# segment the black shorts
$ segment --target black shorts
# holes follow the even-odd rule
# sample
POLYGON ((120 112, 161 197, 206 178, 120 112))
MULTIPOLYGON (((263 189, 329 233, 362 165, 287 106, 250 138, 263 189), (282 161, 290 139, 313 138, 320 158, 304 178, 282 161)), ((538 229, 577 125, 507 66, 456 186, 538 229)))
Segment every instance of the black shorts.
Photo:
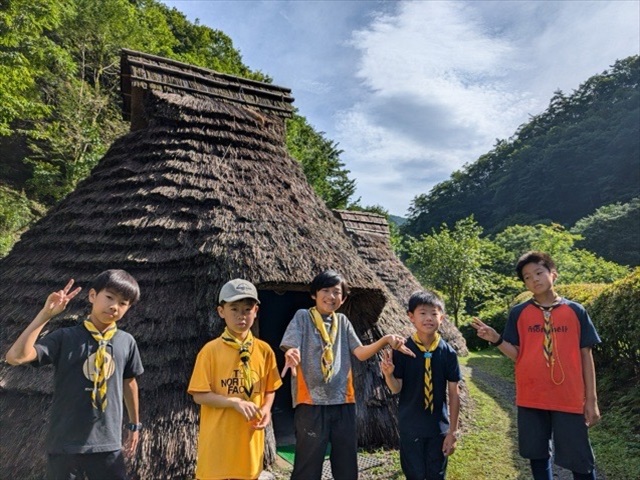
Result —
POLYGON ((442 450, 445 435, 438 435, 434 437, 423 438, 410 437, 400 434, 400 454, 401 466, 407 480, 441 480, 445 479, 448 459, 444 454, 442 450))
POLYGON ((355 404, 321 405, 314 405, 298 404, 295 409, 294 417, 296 441, 294 467, 290 480, 313 480, 321 478, 324 458, 328 443, 331 443, 330 462, 333 478, 337 480, 357 480, 358 476, 357 455, 357 440, 355 404))
POLYGON ((549 458, 552 453, 552 441, 554 462, 558 465, 574 472, 587 474, 594 470, 595 460, 588 436, 588 428, 585 422, 584 415, 522 407, 518 407, 518 414, 519 450, 522 457, 529 459, 542 459, 549 458))
POLYGON ((107 452, 79 454, 48 454, 47 476, 47 480, 74 480, 78 479, 97 480, 127 480, 125 461, 122 450, 107 452))

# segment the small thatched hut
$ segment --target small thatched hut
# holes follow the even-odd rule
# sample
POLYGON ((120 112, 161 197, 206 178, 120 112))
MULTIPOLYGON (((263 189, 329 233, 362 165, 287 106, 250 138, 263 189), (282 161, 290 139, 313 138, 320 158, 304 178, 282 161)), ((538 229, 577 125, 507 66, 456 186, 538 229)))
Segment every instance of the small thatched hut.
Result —
MULTIPOLYGON (((406 310, 407 302, 411 294, 423 288, 419 282, 394 253, 391 247, 389 226, 385 217, 372 212, 335 210, 334 214, 342 221, 344 229, 352 240, 358 251, 359 255, 363 258, 391 292, 396 301, 400 303, 401 309, 406 310)), ((468 352, 465 339, 460 332, 449 320, 445 318, 440 329, 443 338, 462 356, 466 356, 468 352)))
MULTIPOLYGON (((8 256, 0 261, 0 303, 3 308, 0 354, 4 353, 36 313, 49 292, 62 286, 70 276, 85 288, 94 275, 108 268, 124 268, 134 275, 141 285, 142 299, 127 315, 120 326, 137 338, 146 371, 139 379, 143 430, 138 454, 131 466, 136 478, 193 478, 198 410, 185 391, 195 358, 201 346, 221 331, 222 323, 214 311, 217 290, 229 279, 242 276, 257 285, 262 302, 256 333, 276 349, 283 332, 296 309, 311 303, 306 287, 314 274, 330 266, 342 271, 352 286, 352 294, 344 308, 364 342, 373 341, 388 330, 403 330, 404 314, 385 286, 345 234, 341 224, 314 193, 297 162, 287 155, 284 144, 285 120, 292 112, 290 90, 239 78, 132 51, 122 51, 122 86, 125 116, 131 119, 132 132, 117 140, 87 179, 26 233, 8 256)), ((44 465, 43 441, 52 389, 52 370, 0 365, 0 478, 39 479, 44 465)), ((355 367, 360 445, 392 444, 398 435, 393 408, 374 359, 355 367)), ((50 330, 76 322, 86 315, 86 290, 68 306, 63 318, 51 321, 50 330)), ((276 433, 291 415, 290 396, 285 385, 277 397, 276 433)))

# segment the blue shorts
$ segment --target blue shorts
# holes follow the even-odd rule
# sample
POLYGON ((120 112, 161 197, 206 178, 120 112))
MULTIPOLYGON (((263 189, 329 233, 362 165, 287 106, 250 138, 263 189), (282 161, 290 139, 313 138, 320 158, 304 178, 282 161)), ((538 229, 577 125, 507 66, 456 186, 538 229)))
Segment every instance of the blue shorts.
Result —
POLYGON ((593 471, 595 466, 595 460, 588 436, 588 428, 585 423, 584 415, 523 407, 518 407, 519 452, 522 457, 529 459, 545 459, 551 457, 553 441, 554 463, 573 472, 587 474, 593 471))

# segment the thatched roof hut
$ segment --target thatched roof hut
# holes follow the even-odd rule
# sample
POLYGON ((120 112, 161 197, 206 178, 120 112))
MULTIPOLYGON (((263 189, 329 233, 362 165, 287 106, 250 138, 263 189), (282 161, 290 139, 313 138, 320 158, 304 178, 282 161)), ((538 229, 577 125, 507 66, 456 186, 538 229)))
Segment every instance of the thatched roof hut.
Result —
MULTIPOLYGON (((388 222, 384 216, 371 212, 335 210, 334 213, 342 222, 345 230, 355 244, 359 254, 363 258, 391 292, 395 299, 405 312, 409 297, 415 292, 424 288, 408 269, 393 252, 390 242, 390 234, 388 222)), ((443 338, 457 351, 460 356, 466 356, 468 352, 465 339, 460 332, 446 317, 440 329, 443 338)))
MULTIPOLYGON (((3 307, 0 353, 4 353, 39 309, 47 294, 63 285, 70 276, 85 288, 94 275, 108 268, 125 268, 139 280, 143 299, 123 319, 121 327, 137 338, 146 371, 139 379, 143 430, 138 455, 132 463, 134 478, 193 478, 198 409, 185 391, 198 350, 223 328, 214 310, 217 290, 229 279, 242 276, 257 285, 262 302, 257 334, 276 348, 295 309, 311 304, 306 285, 317 272, 330 267, 342 271, 352 286, 352 294, 344 308, 364 342, 377 339, 386 329, 402 329, 402 319, 386 286, 360 256, 338 221, 311 189, 298 163, 287 155, 284 144, 285 119, 291 112, 291 97, 287 89, 234 77, 135 52, 123 51, 122 62, 125 115, 131 118, 133 131, 116 141, 88 178, 25 234, 9 255, 0 261, 0 303, 3 307)), ((52 370, 0 365, 0 477, 27 479, 40 476, 44 465, 43 442, 52 390, 52 370)), ((374 359, 355 367, 360 444, 372 446, 393 443, 398 433, 393 408, 374 359)), ((68 306, 63 319, 56 319, 47 327, 53 329, 79 321, 87 314, 86 290, 68 306)), ((282 418, 290 414, 290 393, 283 388, 276 397, 282 418)))

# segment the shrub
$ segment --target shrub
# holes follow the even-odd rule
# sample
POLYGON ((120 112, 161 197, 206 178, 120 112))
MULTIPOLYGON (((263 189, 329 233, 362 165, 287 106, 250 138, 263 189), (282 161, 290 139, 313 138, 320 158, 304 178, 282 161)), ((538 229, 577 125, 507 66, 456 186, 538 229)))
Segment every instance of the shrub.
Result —
POLYGON ((634 270, 629 276, 607 287, 589 306, 589 311, 603 341, 594 351, 595 356, 599 367, 611 368, 622 375, 630 375, 637 377, 640 373, 640 267, 634 270))

